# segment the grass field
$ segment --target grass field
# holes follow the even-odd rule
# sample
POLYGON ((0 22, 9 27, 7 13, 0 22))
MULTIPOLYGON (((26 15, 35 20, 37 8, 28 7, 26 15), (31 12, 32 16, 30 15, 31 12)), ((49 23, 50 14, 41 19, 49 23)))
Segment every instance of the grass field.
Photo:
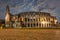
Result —
POLYGON ((0 29, 0 40, 60 40, 60 29, 0 29))

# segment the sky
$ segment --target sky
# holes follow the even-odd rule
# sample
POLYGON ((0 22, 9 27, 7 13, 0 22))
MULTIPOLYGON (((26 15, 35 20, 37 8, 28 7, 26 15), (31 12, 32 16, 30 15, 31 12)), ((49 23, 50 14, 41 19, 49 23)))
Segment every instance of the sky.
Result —
POLYGON ((49 12, 52 16, 56 16, 57 19, 60 23, 60 0, 0 0, 0 19, 4 19, 5 17, 6 9, 6 5, 9 5, 10 13, 14 15, 15 14, 17 14, 21 12, 26 12, 37 11, 41 12, 39 11, 44 12, 49 12))

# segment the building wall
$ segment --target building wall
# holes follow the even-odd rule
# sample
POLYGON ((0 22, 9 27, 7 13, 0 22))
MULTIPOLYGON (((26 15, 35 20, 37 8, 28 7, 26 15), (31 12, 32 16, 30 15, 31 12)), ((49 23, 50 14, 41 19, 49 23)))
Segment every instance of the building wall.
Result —
POLYGON ((27 13, 23 14, 22 13, 20 15, 17 15, 15 16, 15 20, 16 22, 18 21, 18 22, 20 22, 20 25, 21 27, 27 27, 28 28, 29 27, 29 28, 47 28, 47 27, 54 27, 55 26, 55 20, 57 19, 49 14, 49 15, 45 13, 45 14, 43 13, 40 14, 40 12, 38 12, 38 14, 32 13, 30 14, 30 13, 27 14, 27 13), (16 21, 16 20, 18 20, 16 21))

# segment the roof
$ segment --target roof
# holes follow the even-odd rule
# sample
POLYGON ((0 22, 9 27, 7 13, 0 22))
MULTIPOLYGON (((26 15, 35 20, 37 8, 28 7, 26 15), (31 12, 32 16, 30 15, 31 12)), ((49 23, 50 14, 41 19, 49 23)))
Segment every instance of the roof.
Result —
POLYGON ((49 15, 50 17, 50 13, 44 12, 22 12, 18 14, 14 14, 17 15, 35 15, 33 14, 40 15, 49 15))

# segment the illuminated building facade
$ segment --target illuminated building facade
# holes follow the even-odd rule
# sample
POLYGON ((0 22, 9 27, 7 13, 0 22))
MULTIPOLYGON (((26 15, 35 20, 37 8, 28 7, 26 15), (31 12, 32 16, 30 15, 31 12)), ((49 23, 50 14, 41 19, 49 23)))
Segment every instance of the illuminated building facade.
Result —
POLYGON ((7 5, 6 9, 6 13, 5 16, 6 14, 5 19, 5 26, 8 27, 10 23, 10 17, 9 6, 7 5))
POLYGON ((7 7, 6 11, 5 24, 8 24, 10 26, 8 27, 19 28, 25 27, 28 28, 47 28, 56 27, 57 22, 56 17, 51 16, 50 13, 42 12, 24 12, 17 14, 13 15, 9 14, 9 8, 7 7))

